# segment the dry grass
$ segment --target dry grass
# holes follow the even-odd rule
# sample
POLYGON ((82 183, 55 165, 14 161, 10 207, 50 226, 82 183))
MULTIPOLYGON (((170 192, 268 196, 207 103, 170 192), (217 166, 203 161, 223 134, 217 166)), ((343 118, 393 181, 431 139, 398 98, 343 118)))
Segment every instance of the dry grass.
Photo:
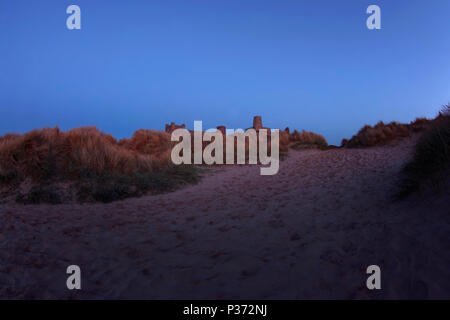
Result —
POLYGON ((119 144, 127 149, 137 152, 141 154, 149 155, 158 160, 166 160, 170 159, 170 153, 172 148, 175 143, 171 141, 171 134, 161 131, 153 130, 139 129, 134 133, 130 139, 123 139, 119 141, 119 144))
MULTIPOLYGON (((119 144, 113 136, 101 132, 94 127, 77 128, 64 133, 56 127, 32 131, 23 135, 6 135, 0 138, 0 182, 17 188, 25 179, 30 178, 39 187, 43 187, 55 181, 78 181, 78 192, 80 200, 113 200, 138 195, 147 190, 166 191, 175 187, 175 182, 181 182, 180 176, 187 181, 195 180, 195 173, 191 171, 184 177, 186 167, 172 167, 167 149, 166 135, 162 133, 140 130, 134 134, 132 138, 119 144), (96 193, 106 195, 109 191, 113 196, 95 196, 96 193), (87 190, 91 189, 91 195, 87 190)), ((19 195, 18 200, 26 197, 19 195)), ((49 196, 47 192, 44 198, 49 196)))
POLYGON ((395 140, 411 136, 411 134, 423 131, 430 125, 431 120, 424 118, 417 118, 409 124, 403 124, 396 122, 391 122, 387 124, 381 121, 374 126, 366 125, 358 131, 359 132, 350 139, 343 139, 341 143, 341 147, 355 148, 366 147, 370 147, 378 145, 383 145, 395 140))
POLYGON ((152 171, 152 158, 126 149, 118 145, 116 140, 110 135, 105 134, 93 127, 77 128, 64 133, 56 127, 32 131, 23 135, 11 136, 0 140, 0 177, 13 176, 19 181, 31 176, 35 180, 43 180, 55 177, 72 178, 78 178, 88 174, 99 175, 109 173, 117 173, 130 174, 136 172, 152 171))
MULTIPOLYGON (((131 138, 118 141, 112 136, 104 133, 93 127, 78 128, 64 132, 57 127, 34 130, 23 135, 15 134, 6 134, 0 138, 0 186, 17 195, 16 200, 22 203, 61 203, 69 198, 58 185, 67 182, 71 186, 66 193, 75 194, 78 201, 102 201, 106 202, 144 194, 146 192, 164 192, 172 190, 185 183, 195 183, 198 179, 198 168, 193 166, 174 166, 170 158, 171 151, 176 142, 172 142, 168 133, 161 131, 140 129, 133 134, 131 138), (32 185, 25 193, 21 192, 23 183, 32 185)), ((286 159, 289 147, 300 148, 306 146, 326 148, 327 144, 323 136, 310 132, 296 130, 291 134, 285 131, 280 131, 280 159, 286 159)), ((249 158, 249 138, 245 141, 246 164, 249 158)), ((224 162, 226 158, 226 140, 224 136, 224 162)), ((234 146, 235 162, 237 159, 237 142, 234 146)), ((268 137, 268 149, 269 155, 272 146, 268 137)), ((205 141, 203 145, 203 149, 210 143, 205 141)), ((259 140, 257 135, 255 143, 259 140)))
POLYGON ((326 139, 322 135, 312 132, 308 132, 304 130, 300 132, 296 130, 291 134, 290 133, 289 139, 292 144, 291 148, 298 149, 302 149, 307 148, 314 147, 322 149, 326 149, 328 146, 326 139))
POLYGON ((415 151, 412 159, 402 170, 401 175, 400 190, 398 196, 402 198, 416 191, 421 191, 425 185, 431 185, 434 190, 439 190, 440 183, 446 179, 450 168, 450 105, 446 105, 437 118, 428 123, 427 129, 419 139, 415 147, 415 151))
POLYGON ((409 127, 412 132, 420 132, 426 129, 430 123, 430 120, 429 120, 425 118, 416 118, 414 121, 409 124, 409 127))
MULTIPOLYGON (((131 175, 137 173, 146 173, 156 171, 171 166, 170 153, 172 148, 175 143, 170 141, 170 134, 161 131, 141 129, 135 132, 130 139, 124 139, 118 142, 111 135, 103 133, 94 127, 86 127, 78 128, 65 132, 56 127, 34 130, 23 135, 15 134, 6 134, 0 138, 0 182, 19 182, 30 176, 35 181, 47 180, 52 178, 65 179, 76 179, 102 175, 119 174, 131 175)), ((326 140, 320 135, 305 131, 299 132, 295 130, 292 135, 280 130, 280 154, 287 152, 287 148, 293 144, 297 144, 327 146, 326 140)), ((245 147, 247 155, 249 143, 247 138, 245 147)), ((209 143, 204 142, 203 148, 209 143)), ((270 151, 270 137, 268 147, 270 151)), ((226 144, 224 139, 224 150, 226 144)))

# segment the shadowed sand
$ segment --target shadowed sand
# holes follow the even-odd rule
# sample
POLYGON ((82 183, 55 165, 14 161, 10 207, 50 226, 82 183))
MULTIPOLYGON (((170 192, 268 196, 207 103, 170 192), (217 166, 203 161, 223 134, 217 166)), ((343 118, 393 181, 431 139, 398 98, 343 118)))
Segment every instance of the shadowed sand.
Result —
POLYGON ((450 218, 448 206, 449 191, 420 200, 416 197, 394 203, 390 200, 399 171, 412 152, 413 141, 408 139, 394 145, 364 149, 351 149, 290 151, 288 159, 280 164, 279 174, 272 176, 259 176, 259 166, 226 166, 210 169, 201 182, 169 194, 130 199, 109 204, 28 205, 0 204, 0 298, 243 298, 297 299, 302 298, 450 298, 450 218), (72 264, 80 265, 82 272, 82 291, 66 290, 66 267, 72 264), (381 267, 382 290, 370 291, 366 288, 366 267, 374 263, 381 267))

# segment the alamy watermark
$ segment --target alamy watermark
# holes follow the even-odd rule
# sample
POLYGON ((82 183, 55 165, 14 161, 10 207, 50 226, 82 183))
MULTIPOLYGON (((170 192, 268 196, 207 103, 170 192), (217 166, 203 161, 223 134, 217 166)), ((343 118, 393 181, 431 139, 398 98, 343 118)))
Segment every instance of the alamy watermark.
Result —
POLYGON ((71 15, 66 19, 66 25, 69 30, 77 29, 77 30, 81 29, 81 10, 79 6, 77 5, 71 5, 67 7, 66 12, 66 13, 71 15))
POLYGON ((77 265, 71 265, 67 267, 66 272, 66 273, 70 275, 67 279, 66 281, 66 285, 69 290, 81 290, 81 270, 79 266, 77 265))
POLYGON ((273 175, 277 173, 279 169, 279 130, 262 128, 259 129, 249 128, 245 132, 241 129, 226 129, 225 136, 219 129, 210 129, 203 132, 202 127, 202 121, 194 121, 194 129, 193 133, 183 128, 175 129, 171 135, 171 140, 180 142, 173 147, 171 154, 171 159, 174 164, 205 164, 209 165, 216 164, 246 164, 248 149, 248 164, 261 164, 260 175, 273 175), (193 162, 192 159, 192 138, 193 140, 193 162), (268 154, 268 146, 270 146, 270 157, 268 154), (224 159, 224 141, 225 143, 225 162, 224 159), (205 146, 202 142, 210 142, 205 146), (270 136, 270 143, 268 143, 268 136, 270 136))
MULTIPOLYGON (((77 5, 69 5, 66 10, 66 13, 71 15, 66 19, 66 25, 69 30, 81 30, 81 8, 77 5)), ((371 15, 366 19, 366 25, 369 30, 377 30, 381 29, 381 8, 377 5, 369 5, 366 10, 366 13, 371 15)))
POLYGON ((378 30, 381 29, 381 10, 379 6, 377 5, 371 5, 367 7, 366 13, 371 15, 366 19, 366 25, 369 30, 374 30, 374 29, 378 30))
POLYGON ((381 288, 381 270, 379 266, 377 265, 371 265, 367 267, 366 272, 366 273, 371 275, 367 278, 366 285, 369 290, 373 290, 375 289, 380 290, 381 288))

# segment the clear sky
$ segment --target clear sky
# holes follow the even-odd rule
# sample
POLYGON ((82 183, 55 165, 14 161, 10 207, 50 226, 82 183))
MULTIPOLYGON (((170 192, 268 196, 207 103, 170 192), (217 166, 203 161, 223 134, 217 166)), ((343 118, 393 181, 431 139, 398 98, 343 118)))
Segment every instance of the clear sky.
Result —
POLYGON ((322 133, 331 144, 339 144, 342 138, 349 137, 365 124, 374 124, 379 120, 408 122, 419 116, 433 117, 442 105, 450 102, 450 0, 329 0, 271 0, 184 0, 180 1, 98 0, 44 0, 40 1, 0 0, 0 134, 57 125, 64 130, 80 126, 93 125, 119 138, 130 136, 138 128, 164 129, 164 124, 169 122, 184 123, 192 129, 194 120, 203 120, 205 129, 224 124, 231 128, 245 128, 251 125, 253 115, 261 115, 265 126, 283 129, 287 126, 322 133), (371 3, 381 6, 381 30, 368 30, 366 26, 366 9, 371 3), (66 9, 71 3, 81 7, 81 30, 67 30, 66 25, 66 9))

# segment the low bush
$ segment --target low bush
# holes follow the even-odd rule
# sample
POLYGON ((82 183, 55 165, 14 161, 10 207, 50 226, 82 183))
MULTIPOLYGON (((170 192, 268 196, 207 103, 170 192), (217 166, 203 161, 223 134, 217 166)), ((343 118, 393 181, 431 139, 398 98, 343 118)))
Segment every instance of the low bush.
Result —
POLYGON ((35 186, 28 192, 24 194, 19 193, 16 198, 16 202, 24 204, 39 204, 43 203, 54 204, 58 204, 62 203, 61 196, 57 189, 52 186, 35 186))

